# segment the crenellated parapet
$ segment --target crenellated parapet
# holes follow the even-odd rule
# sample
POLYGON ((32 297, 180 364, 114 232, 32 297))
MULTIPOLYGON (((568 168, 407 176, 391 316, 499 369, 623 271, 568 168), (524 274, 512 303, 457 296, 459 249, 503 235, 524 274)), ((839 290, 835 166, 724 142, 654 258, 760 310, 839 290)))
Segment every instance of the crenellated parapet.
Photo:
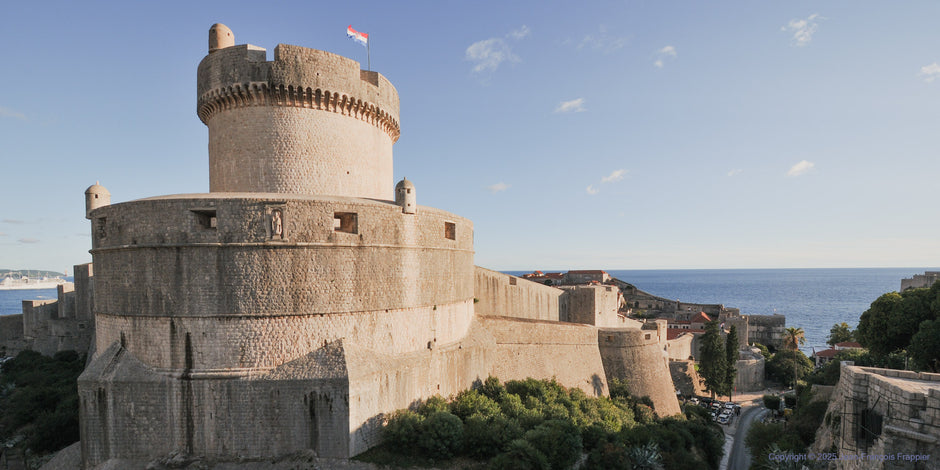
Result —
POLYGON ((206 123, 218 112, 241 107, 260 106, 276 106, 314 109, 336 113, 358 119, 377 127, 389 135, 393 143, 397 141, 400 135, 400 127, 394 116, 374 104, 352 96, 318 88, 279 84, 271 84, 263 82, 253 82, 234 85, 209 91, 199 98, 197 114, 202 122, 206 123))

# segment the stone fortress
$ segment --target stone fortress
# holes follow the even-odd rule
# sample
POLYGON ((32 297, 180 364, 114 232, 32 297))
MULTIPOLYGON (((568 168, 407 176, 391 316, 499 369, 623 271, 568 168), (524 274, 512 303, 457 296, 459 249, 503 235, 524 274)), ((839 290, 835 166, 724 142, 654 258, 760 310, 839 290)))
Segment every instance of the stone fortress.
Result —
MULTIPOLYGON (((680 412, 667 361, 671 355, 664 321, 637 322, 618 313, 623 298, 615 285, 586 285, 557 288, 473 266, 473 224, 463 217, 416 203, 416 185, 404 179, 393 189, 392 146, 399 137, 399 100, 394 86, 380 73, 360 70, 359 63, 327 52, 279 44, 269 62, 264 48, 235 44, 231 30, 221 24, 210 29, 209 52, 198 67, 197 114, 209 131, 210 193, 155 197, 113 204, 109 192, 97 183, 86 190, 86 215, 91 223, 94 276, 89 265, 73 317, 92 331, 90 363, 79 379, 82 468, 143 468, 150 462, 175 455, 193 456, 207 462, 265 461, 304 452, 339 458, 354 456, 377 444, 386 415, 433 395, 452 395, 493 375, 502 379, 550 378, 593 395, 604 395, 610 378, 626 379, 634 394, 650 397, 661 416, 680 412)), ((54 351, 67 344, 49 344, 42 348, 54 351)), ((45 312, 46 324, 61 315, 45 312)), ((688 347, 676 353, 687 358, 688 347)))

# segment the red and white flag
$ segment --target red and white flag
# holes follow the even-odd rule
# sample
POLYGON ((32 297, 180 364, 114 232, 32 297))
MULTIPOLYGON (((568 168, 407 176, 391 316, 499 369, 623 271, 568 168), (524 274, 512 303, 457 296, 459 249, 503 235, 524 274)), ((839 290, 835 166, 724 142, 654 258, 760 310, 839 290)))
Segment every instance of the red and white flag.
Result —
POLYGON ((357 42, 364 46, 368 46, 368 34, 354 30, 350 24, 347 29, 347 36, 357 42))

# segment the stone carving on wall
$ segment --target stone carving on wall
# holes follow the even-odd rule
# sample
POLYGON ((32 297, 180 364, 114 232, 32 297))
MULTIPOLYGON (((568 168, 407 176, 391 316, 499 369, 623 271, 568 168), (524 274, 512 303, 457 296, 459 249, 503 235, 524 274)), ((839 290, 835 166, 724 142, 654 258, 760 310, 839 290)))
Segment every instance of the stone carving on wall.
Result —
POLYGON ((273 209, 271 212, 271 220, 270 233, 272 239, 283 239, 283 217, 281 209, 273 209))

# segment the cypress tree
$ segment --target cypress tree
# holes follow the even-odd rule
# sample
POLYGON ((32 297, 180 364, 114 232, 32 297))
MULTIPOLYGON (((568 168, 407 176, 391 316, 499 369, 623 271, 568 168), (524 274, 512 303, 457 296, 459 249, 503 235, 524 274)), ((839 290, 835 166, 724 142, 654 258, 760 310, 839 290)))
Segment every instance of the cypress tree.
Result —
POLYGON ((703 380, 705 388, 712 393, 713 398, 716 394, 721 395, 725 388, 726 379, 727 359, 725 351, 725 346, 720 336, 719 325, 718 320, 714 320, 705 324, 705 332, 701 339, 701 344, 699 352, 699 373, 703 380))
POLYGON ((729 401, 731 401, 731 395, 734 390, 734 384, 737 371, 735 366, 739 356, 739 348, 737 331, 735 325, 731 325, 729 332, 726 338, 725 348, 726 356, 726 375, 725 383, 726 391, 729 397, 729 401))

